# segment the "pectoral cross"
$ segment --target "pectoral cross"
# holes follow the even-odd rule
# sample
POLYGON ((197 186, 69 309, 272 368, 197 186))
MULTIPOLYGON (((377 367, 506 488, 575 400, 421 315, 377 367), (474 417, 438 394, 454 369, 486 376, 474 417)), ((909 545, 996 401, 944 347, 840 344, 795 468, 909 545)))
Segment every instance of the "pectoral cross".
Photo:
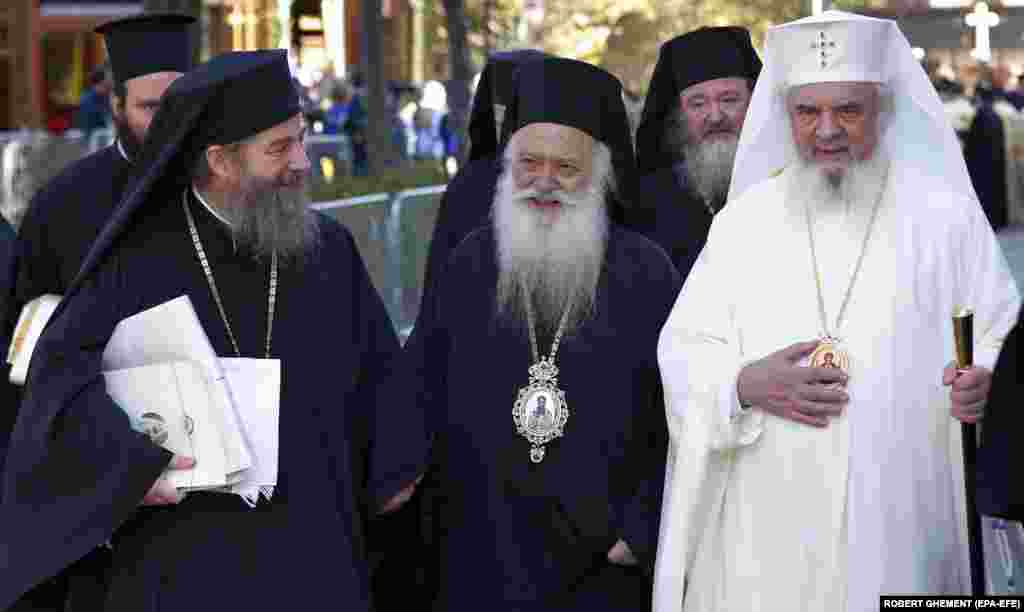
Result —
POLYGON ((818 39, 811 43, 811 48, 819 52, 821 68, 827 68, 827 65, 830 54, 836 47, 836 43, 833 39, 829 38, 825 31, 820 31, 818 39))
POLYGON ((975 29, 975 48, 972 53, 975 59, 984 62, 991 62, 991 54, 990 29, 1000 23, 999 15, 990 11, 987 2, 978 2, 975 6, 974 12, 966 15, 965 20, 966 25, 975 29))

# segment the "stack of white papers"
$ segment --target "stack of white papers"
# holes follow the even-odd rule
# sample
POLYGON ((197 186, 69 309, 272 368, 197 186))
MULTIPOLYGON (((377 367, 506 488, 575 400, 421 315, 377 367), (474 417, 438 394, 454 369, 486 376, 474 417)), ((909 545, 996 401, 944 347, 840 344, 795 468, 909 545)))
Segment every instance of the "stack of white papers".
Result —
POLYGON ((277 479, 280 366, 279 360, 223 359, 217 357, 187 296, 183 296, 120 321, 103 354, 103 369, 108 393, 129 416, 136 428, 149 434, 155 442, 175 453, 197 459, 195 467, 188 470, 169 470, 166 476, 182 491, 211 490, 237 494, 254 506, 260 494, 269 500, 277 479))

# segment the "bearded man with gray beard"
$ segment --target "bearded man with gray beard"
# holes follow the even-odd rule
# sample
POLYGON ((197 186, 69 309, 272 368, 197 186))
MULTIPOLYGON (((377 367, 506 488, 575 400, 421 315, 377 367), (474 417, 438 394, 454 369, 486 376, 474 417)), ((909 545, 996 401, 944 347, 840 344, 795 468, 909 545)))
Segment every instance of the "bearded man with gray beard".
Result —
POLYGON ((145 172, 102 233, 51 320, 33 356, 25 402, 15 428, 5 476, 5 521, 0 527, 0 609, 95 546, 112 542, 112 569, 104 610, 133 612, 160 609, 227 610, 321 609, 327 601, 344 610, 371 610, 365 527, 377 512, 397 508, 409 495, 422 466, 421 428, 380 398, 399 350, 396 334, 347 230, 308 208, 304 187, 310 166, 303 146, 306 130, 284 50, 222 54, 175 82, 164 96, 140 156, 145 172), (192 458, 172 455, 132 429, 127 416, 107 393, 100 371, 102 351, 119 320, 184 295, 189 298, 215 353, 278 371, 277 485, 251 507, 237 495, 206 491, 184 494, 161 477, 165 469, 189 468, 192 458))
POLYGON ((964 476, 962 423, 984 422, 993 364, 1020 310, 1020 294, 969 181, 959 143, 942 112, 941 102, 895 22, 836 11, 772 27, 766 35, 766 64, 755 88, 739 145, 728 205, 715 218, 707 241, 660 336, 658 354, 672 444, 656 576, 655 612, 860 611, 877 609, 880 595, 965 594, 984 591, 969 572, 964 476), (955 368, 953 314, 973 310, 973 367, 955 368))
POLYGON ((423 346, 407 355, 410 403, 424 412, 433 444, 434 513, 440 535, 435 559, 440 573, 433 609, 447 611, 648 610, 667 442, 654 352, 657 335, 679 286, 678 276, 661 248, 609 220, 609 207, 624 168, 631 168, 632 150, 619 81, 601 69, 575 60, 549 58, 521 65, 503 132, 504 158, 489 225, 472 233, 454 250, 416 332, 423 346))
POLYGON ((747 30, 739 27, 704 27, 679 36, 663 44, 647 95, 641 122, 637 131, 637 158, 641 176, 638 192, 644 199, 645 214, 639 230, 666 250, 684 279, 704 246, 713 216, 725 205, 737 146, 753 87, 762 67, 747 30))

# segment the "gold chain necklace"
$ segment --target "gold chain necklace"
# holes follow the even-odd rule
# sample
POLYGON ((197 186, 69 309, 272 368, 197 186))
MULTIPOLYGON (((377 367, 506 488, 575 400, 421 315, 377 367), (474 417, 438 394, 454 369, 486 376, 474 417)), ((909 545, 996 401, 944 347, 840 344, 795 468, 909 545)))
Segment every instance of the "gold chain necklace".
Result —
POLYGON ((850 372, 850 361, 849 354, 838 334, 867 250, 868 243, 878 214, 888 177, 888 167, 883 175, 876 201, 875 201, 858 257, 848 286, 840 305, 835 326, 830 330, 828 324, 823 288, 816 253, 814 235, 809 202, 805 204, 805 212, 812 262, 816 285, 818 306, 822 332, 820 342, 810 356, 810 367, 837 368, 848 376, 850 372))

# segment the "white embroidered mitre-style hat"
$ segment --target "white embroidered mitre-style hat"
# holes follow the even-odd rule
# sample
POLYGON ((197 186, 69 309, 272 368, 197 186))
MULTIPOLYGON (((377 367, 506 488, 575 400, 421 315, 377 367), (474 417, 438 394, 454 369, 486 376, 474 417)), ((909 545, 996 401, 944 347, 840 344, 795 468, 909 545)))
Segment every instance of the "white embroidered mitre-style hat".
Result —
POLYGON ((765 64, 755 86, 744 122, 734 163, 729 200, 736 198, 751 187, 778 174, 779 170, 799 159, 790 128, 786 97, 791 88, 820 83, 864 82, 881 84, 892 99, 891 114, 882 136, 882 146, 897 172, 908 170, 940 180, 953 192, 977 199, 967 173, 961 148, 936 92, 895 21, 836 11, 827 11, 821 14, 773 27, 767 33, 762 54, 765 64))
POLYGON ((830 11, 823 14, 782 25, 769 31, 766 40, 766 61, 780 69, 778 84, 785 88, 812 83, 850 81, 883 83, 887 80, 885 72, 888 41, 893 23, 889 21, 830 11))

